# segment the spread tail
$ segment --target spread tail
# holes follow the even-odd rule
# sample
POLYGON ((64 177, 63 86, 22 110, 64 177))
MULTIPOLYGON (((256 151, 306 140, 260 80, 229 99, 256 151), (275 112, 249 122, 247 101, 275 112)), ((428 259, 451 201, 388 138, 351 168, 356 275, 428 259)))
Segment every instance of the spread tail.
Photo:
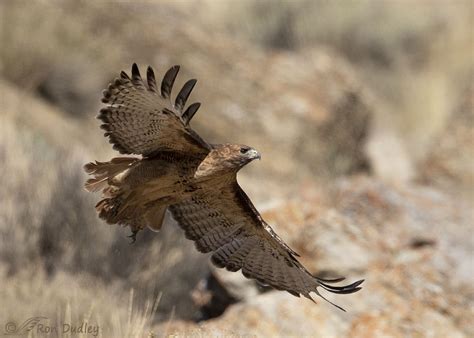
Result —
POLYGON ((85 185, 86 190, 90 192, 95 192, 106 189, 109 185, 111 180, 128 169, 132 165, 140 159, 129 157, 117 157, 108 162, 101 162, 97 161, 88 163, 83 167, 86 173, 94 177, 89 179, 88 179, 85 185))
POLYGON ((135 234, 145 226, 148 226, 151 230, 156 231, 160 230, 164 217, 167 206, 160 206, 146 207, 136 202, 135 193, 128 185, 122 182, 130 168, 141 159, 130 157, 117 157, 108 162, 91 162, 85 165, 84 170, 93 177, 88 179, 85 184, 85 189, 91 192, 95 192, 102 191, 102 195, 103 199, 96 204, 96 210, 100 218, 105 220, 108 224, 117 224, 128 225, 135 234))

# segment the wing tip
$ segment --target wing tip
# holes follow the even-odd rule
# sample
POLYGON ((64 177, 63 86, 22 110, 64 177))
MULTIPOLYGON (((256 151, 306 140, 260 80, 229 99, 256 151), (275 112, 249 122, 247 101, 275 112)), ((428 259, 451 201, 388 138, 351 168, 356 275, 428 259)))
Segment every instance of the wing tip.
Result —
POLYGON ((362 289, 363 288, 359 286, 366 280, 364 279, 358 280, 350 284, 346 285, 338 286, 330 285, 328 284, 336 283, 336 281, 340 281, 340 278, 336 279, 334 279, 331 281, 316 278, 317 281, 321 287, 327 291, 338 294, 349 294, 354 293, 362 289))
POLYGON ((148 66, 147 69, 147 74, 146 72, 147 77, 148 89, 153 92, 156 93, 157 91, 156 80, 153 68, 150 66, 148 66))
POLYGON ((132 65, 132 77, 135 76, 140 77, 139 69, 137 63, 134 62, 132 65))
POLYGON ((201 103, 199 102, 195 102, 188 106, 188 107, 184 113, 183 112, 182 117, 186 125, 188 125, 191 120, 199 109, 201 105, 201 103))
POLYGON ((130 78, 126 72, 122 70, 120 74, 120 77, 125 80, 130 80, 130 78))
POLYGON ((170 97, 173 86, 178 73, 180 69, 180 65, 174 65, 166 72, 162 80, 161 85, 161 96, 164 98, 168 98, 170 97))
POLYGON ((295 291, 290 290, 286 290, 287 292, 296 297, 300 298, 300 293, 295 291))
POLYGON ((185 83, 180 91, 176 97, 174 107, 180 112, 182 112, 188 98, 197 82, 197 79, 190 79, 185 83))

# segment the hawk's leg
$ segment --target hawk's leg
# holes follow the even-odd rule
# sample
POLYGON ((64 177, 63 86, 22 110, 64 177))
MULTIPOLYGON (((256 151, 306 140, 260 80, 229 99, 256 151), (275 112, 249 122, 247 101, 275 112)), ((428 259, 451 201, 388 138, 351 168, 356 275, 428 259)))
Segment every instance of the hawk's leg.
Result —
POLYGON ((136 242, 136 238, 137 234, 139 231, 140 230, 132 230, 132 233, 128 236, 127 237, 131 238, 131 240, 130 244, 132 244, 136 242))

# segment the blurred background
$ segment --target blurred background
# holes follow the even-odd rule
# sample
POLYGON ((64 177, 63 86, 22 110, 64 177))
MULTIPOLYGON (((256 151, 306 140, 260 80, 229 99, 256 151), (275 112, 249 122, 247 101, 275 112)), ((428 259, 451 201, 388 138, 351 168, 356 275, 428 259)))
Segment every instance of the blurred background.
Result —
POLYGON ((107 1, 40 1, 4 0, 0 2, 0 294, 0 332, 8 321, 19 324, 30 317, 41 316, 49 326, 85 322, 100 326, 100 336, 239 335, 350 337, 464 337, 473 336, 474 294, 474 208, 474 81, 474 2, 459 0, 412 1, 394 0, 331 1, 209 0, 119 2, 107 1), (261 151, 263 159, 241 170, 238 180, 271 225, 302 257, 303 263, 316 275, 367 279, 363 290, 354 295, 327 297, 348 310, 346 314, 319 300, 317 305, 282 292, 263 289, 238 274, 211 268, 207 256, 198 253, 169 216, 161 233, 141 232, 136 243, 129 245, 129 230, 105 224, 96 217, 94 206, 99 198, 85 192, 82 164, 94 160, 105 161, 116 155, 102 135, 97 119, 102 90, 123 70, 129 72, 134 61, 143 69, 150 64, 159 78, 174 64, 182 65, 177 87, 191 77, 199 80, 190 100, 203 103, 191 126, 205 139, 213 143, 245 143, 261 151))

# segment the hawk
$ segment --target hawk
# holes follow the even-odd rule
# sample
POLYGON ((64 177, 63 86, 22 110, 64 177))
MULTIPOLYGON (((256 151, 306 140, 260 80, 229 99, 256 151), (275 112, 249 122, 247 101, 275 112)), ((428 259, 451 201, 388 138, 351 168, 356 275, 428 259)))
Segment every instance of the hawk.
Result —
POLYGON ((180 66, 174 66, 167 71, 159 88, 152 68, 148 67, 145 82, 142 78, 137 65, 133 63, 131 76, 123 72, 103 92, 102 102, 105 103, 97 118, 103 122, 101 126, 114 149, 129 156, 116 157, 107 162, 92 162, 85 165, 85 171, 93 177, 87 180, 85 187, 90 192, 102 191, 102 198, 96 206, 99 217, 110 224, 119 224, 131 227, 134 242, 137 232, 147 227, 157 232, 161 228, 166 210, 169 210, 189 239, 193 241, 200 252, 211 253, 211 261, 218 267, 233 271, 241 270, 244 276, 279 290, 285 290, 297 297, 301 295, 314 301, 310 294, 314 293, 326 300, 317 288, 338 294, 351 294, 361 289, 362 279, 346 286, 333 286, 345 278, 324 279, 312 275, 297 259, 299 255, 288 246, 263 219, 237 181, 237 172, 252 160, 261 159, 258 151, 246 145, 207 143, 188 125, 199 108, 201 103, 192 103, 185 109, 186 102, 196 82, 195 78, 186 82, 172 102, 171 93, 180 66))

